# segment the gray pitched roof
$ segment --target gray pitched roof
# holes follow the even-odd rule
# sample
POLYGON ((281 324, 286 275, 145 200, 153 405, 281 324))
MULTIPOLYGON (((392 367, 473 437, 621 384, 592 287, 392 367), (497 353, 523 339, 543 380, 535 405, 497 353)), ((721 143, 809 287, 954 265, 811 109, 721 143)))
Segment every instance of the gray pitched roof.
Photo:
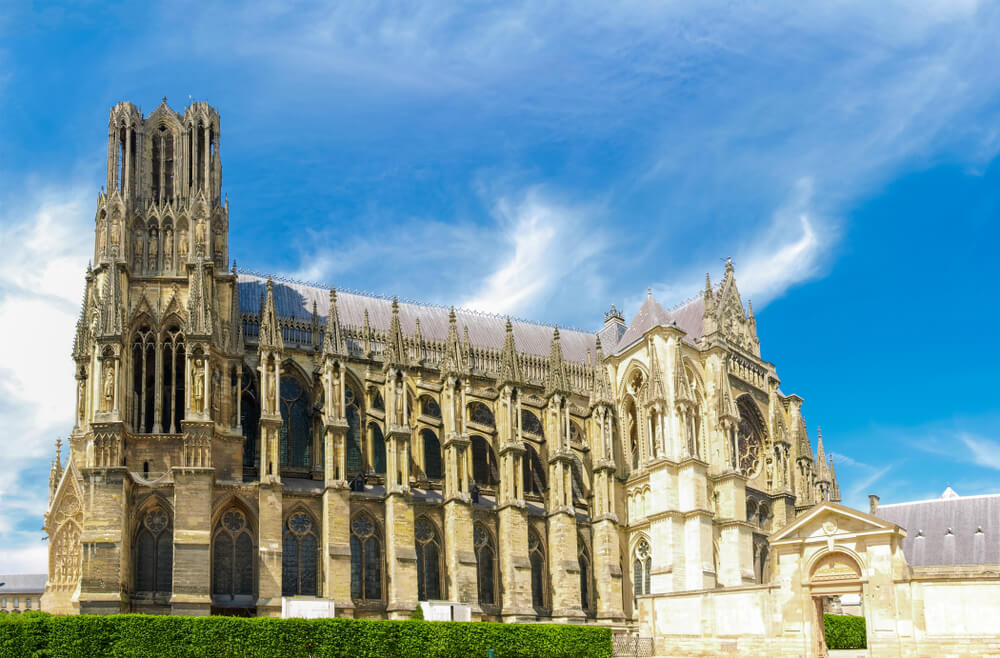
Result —
POLYGON ((47 574, 10 574, 6 575, 0 574, 0 590, 0 594, 19 594, 44 593, 47 578, 47 574))
MULTIPOLYGON (((329 290, 309 285, 275 280, 273 285, 275 306, 279 317, 311 321, 314 301, 322 324, 329 312, 329 290)), ((392 313, 392 300, 384 298, 337 291, 337 305, 340 321, 345 326, 362 327, 366 308, 372 330, 389 331, 392 313)), ((400 324, 405 335, 415 335, 415 322, 419 317, 423 339, 447 341, 449 309, 442 306, 425 305, 407 301, 399 303, 400 324)), ((502 350, 506 333, 506 320, 503 316, 456 309, 458 331, 461 338, 467 325, 472 346, 502 350)), ((554 327, 517 320, 512 320, 516 348, 519 352, 545 357, 549 355, 554 327)), ((592 360, 595 352, 596 334, 560 328, 560 338, 564 359, 584 364, 589 351, 592 360)), ((239 273, 239 287, 241 312, 258 314, 260 308, 260 300, 266 289, 267 278, 255 275, 239 273)))
POLYGON ((650 329, 656 326, 676 326, 686 332, 684 340, 692 344, 703 335, 704 299, 700 294, 669 312, 649 293, 624 333, 617 342, 608 352, 620 353, 638 341, 650 329))
POLYGON ((1000 494, 962 497, 944 497, 932 500, 882 505, 878 507, 875 514, 904 528, 908 535, 903 541, 903 551, 910 566, 928 566, 1000 564, 1000 494))

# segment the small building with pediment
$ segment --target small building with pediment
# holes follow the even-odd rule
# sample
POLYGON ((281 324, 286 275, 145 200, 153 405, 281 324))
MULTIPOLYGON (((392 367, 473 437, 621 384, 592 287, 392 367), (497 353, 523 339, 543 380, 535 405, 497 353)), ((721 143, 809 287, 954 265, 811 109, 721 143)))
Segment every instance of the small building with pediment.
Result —
POLYGON ((1000 654, 1000 571, 994 566, 925 569, 909 565, 904 547, 907 531, 891 521, 832 502, 822 502, 768 538, 773 567, 768 584, 648 596, 639 601, 643 635, 653 636, 657 655, 713 655, 730 653, 751 656, 827 656, 823 630, 823 606, 825 598, 859 594, 867 631, 867 656, 976 656, 1000 654))

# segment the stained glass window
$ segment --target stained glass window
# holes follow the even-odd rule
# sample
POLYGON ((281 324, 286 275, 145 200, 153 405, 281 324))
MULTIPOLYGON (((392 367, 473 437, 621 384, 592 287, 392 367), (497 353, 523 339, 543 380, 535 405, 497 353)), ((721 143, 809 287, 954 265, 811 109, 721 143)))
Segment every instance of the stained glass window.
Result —
POLYGON ((312 521, 306 513, 300 511, 292 514, 287 521, 283 542, 282 565, 282 596, 317 595, 318 545, 312 521))
POLYGON ((591 587, 590 562, 590 558, 587 546, 582 535, 578 537, 578 560, 580 571, 581 606, 585 611, 590 609, 591 597, 590 593, 591 587))
POLYGON ((473 462, 473 478, 477 484, 488 486, 496 486, 499 482, 497 462, 496 456, 488 442, 482 436, 473 436, 471 439, 473 462))
POLYGON ((541 539, 534 530, 529 529, 529 559, 531 567, 531 586, 533 607, 540 613, 546 608, 546 594, 545 579, 546 565, 544 549, 541 539))
POLYGON ((475 524, 474 529, 474 548, 476 557, 478 594, 479 603, 483 605, 498 605, 499 603, 496 593, 496 582, 495 578, 496 568, 496 551, 492 534, 480 524, 475 524))
POLYGON ((435 600, 441 598, 440 575, 440 561, 441 545, 437 531, 433 523, 425 517, 419 517, 415 523, 415 539, 417 559, 417 574, 418 600, 435 600))
POLYGON ((650 593, 651 577, 651 551, 648 542, 643 538, 637 546, 635 552, 633 582, 634 592, 636 596, 650 593))
POLYGON ((421 404, 421 413, 426 416, 434 418, 441 418, 441 411, 438 402, 429 396, 423 396, 420 398, 421 404))
POLYGON ((738 432, 737 446, 738 454, 737 463, 739 471, 744 475, 750 478, 756 477, 760 470, 763 439, 763 430, 757 418, 751 402, 742 397, 738 402, 738 406, 740 417, 738 432))
POLYGON ((243 378, 244 385, 241 395, 240 422, 245 439, 243 457, 243 465, 245 469, 252 469, 255 464, 255 459, 259 444, 259 431, 260 407, 256 384, 256 378, 251 369, 244 369, 243 378))
POLYGON ((303 467, 310 467, 311 451, 309 408, 308 396, 299 381, 293 377, 281 377, 280 389, 282 425, 280 439, 280 457, 282 466, 303 467))
POLYGON ((173 533, 169 523, 169 518, 164 510, 157 507, 147 512, 139 529, 135 543, 135 592, 172 592, 173 533))
POLYGON ((351 522, 351 586, 352 598, 362 601, 379 601, 382 597, 382 556, 381 545, 374 522, 366 514, 358 514, 351 522))
POLYGON ((526 453, 522 462, 524 492, 540 495, 545 492, 547 488, 546 481, 546 475, 538 455, 534 448, 530 445, 526 445, 526 453))
POLYGON ((427 478, 432 479, 442 479, 442 460, 440 443, 435 433, 428 429, 426 429, 421 432, 423 443, 423 447, 425 471, 427 478))
POLYGON ((255 559, 253 541, 243 512, 232 507, 224 513, 215 528, 213 536, 212 590, 214 596, 232 599, 235 595, 248 596, 254 593, 254 571, 255 559))
POLYGON ((370 429, 372 440, 372 467, 375 473, 381 474, 385 474, 386 470, 386 447, 383 432, 378 424, 372 422, 370 429))
POLYGON ((493 412, 484 404, 480 402, 474 402, 470 407, 470 419, 475 423, 489 427, 495 427, 495 422, 493 412))
POLYGON ((544 433, 542 426, 537 416, 533 412, 522 409, 521 419, 522 431, 542 437, 544 433))
POLYGON ((356 472, 361 470, 362 466, 361 443, 361 420, 359 412, 355 404, 349 404, 346 411, 346 415, 348 423, 348 427, 346 451, 346 467, 349 472, 356 472))

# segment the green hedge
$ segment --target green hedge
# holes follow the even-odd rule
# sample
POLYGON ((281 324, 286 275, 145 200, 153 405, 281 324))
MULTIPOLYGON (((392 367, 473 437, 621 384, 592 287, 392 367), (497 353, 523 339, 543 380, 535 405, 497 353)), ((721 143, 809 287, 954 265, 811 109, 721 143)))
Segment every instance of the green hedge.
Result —
POLYGON ((826 644, 829 649, 863 649, 867 647, 866 638, 866 627, 864 617, 844 615, 824 614, 824 620, 826 644))
POLYGON ((30 656, 52 658, 146 657, 153 656, 196 658, 334 658, 469 658, 486 657, 489 649, 495 649, 495 658, 609 658, 612 654, 610 629, 590 626, 408 621, 376 621, 345 619, 302 620, 292 619, 126 615, 102 616, 53 616, 42 614, 0 615, 0 658, 26 658, 30 656))

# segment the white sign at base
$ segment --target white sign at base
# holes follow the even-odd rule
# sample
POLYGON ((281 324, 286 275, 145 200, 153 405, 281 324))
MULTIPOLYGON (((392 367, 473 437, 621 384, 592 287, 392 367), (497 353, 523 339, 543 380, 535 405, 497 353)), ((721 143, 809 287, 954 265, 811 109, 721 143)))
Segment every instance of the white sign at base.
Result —
POLYGON ((292 597, 282 597, 282 618, 303 618, 310 619, 335 617, 335 605, 333 600, 325 599, 304 598, 292 597))
POLYGON ((445 601, 420 601, 425 621, 471 621, 471 606, 464 604, 445 601))

